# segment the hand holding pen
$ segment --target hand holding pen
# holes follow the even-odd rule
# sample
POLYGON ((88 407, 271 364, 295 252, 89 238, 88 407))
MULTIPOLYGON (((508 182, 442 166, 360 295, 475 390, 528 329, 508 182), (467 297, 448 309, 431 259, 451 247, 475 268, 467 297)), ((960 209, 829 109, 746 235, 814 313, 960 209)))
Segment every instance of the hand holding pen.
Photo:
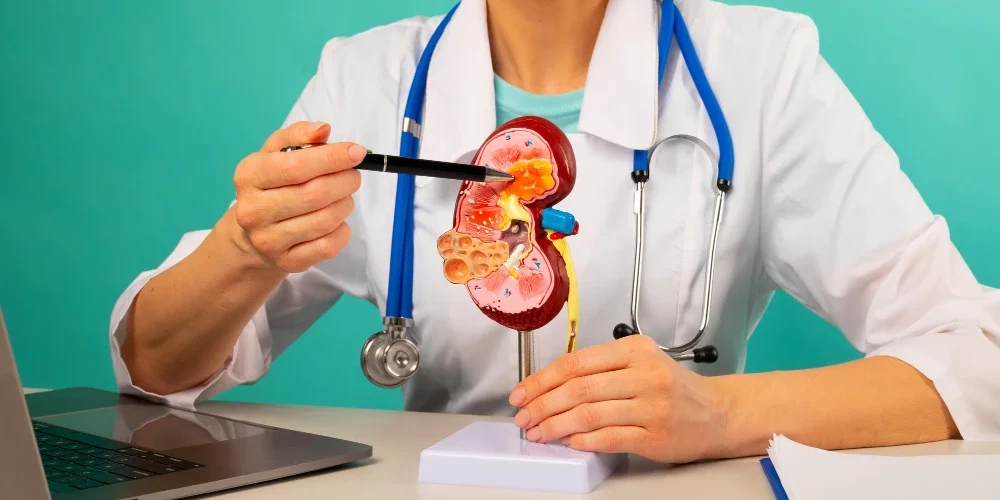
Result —
POLYGON ((280 150, 289 146, 326 142, 331 128, 325 123, 298 122, 271 135, 259 152, 249 155, 240 162, 234 173, 236 202, 231 211, 237 227, 233 227, 233 239, 247 254, 259 256, 261 267, 276 269, 286 273, 302 272, 323 261, 334 258, 348 243, 352 232, 345 221, 354 209, 353 195, 361 186, 361 174, 355 169, 367 156, 367 149, 354 143, 333 143, 321 148, 309 148, 290 154, 280 150))
POLYGON ((334 257, 348 244, 351 230, 345 221, 354 209, 352 194, 360 188, 361 178, 358 170, 362 170, 481 182, 509 180, 513 177, 506 173, 479 166, 376 154, 355 143, 326 143, 331 128, 325 123, 298 122, 271 135, 259 153, 252 154, 239 163, 234 176, 236 202, 232 211, 239 228, 234 240, 249 253, 260 256, 265 264, 287 273, 304 271, 316 264, 334 257))

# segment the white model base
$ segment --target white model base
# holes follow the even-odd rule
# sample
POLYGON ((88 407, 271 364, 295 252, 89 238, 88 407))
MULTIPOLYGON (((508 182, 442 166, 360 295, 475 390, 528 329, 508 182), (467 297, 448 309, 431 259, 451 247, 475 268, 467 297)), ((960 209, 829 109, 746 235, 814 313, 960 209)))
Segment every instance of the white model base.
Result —
POLYGON ((520 438, 520 429, 511 423, 491 422, 476 422, 464 428, 420 452, 419 482, 506 488, 568 493, 589 493, 628 458, 623 454, 600 454, 575 450, 557 443, 549 444, 529 442, 520 438))

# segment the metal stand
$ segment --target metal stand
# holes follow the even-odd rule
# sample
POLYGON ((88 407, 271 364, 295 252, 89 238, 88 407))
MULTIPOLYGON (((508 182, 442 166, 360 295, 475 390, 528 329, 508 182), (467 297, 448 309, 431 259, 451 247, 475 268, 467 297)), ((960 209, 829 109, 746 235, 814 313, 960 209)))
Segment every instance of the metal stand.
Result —
MULTIPOLYGON (((518 331, 519 381, 523 381, 535 371, 535 351, 533 335, 533 331, 518 331)), ((520 437, 522 440, 526 439, 526 429, 520 429, 520 437)))

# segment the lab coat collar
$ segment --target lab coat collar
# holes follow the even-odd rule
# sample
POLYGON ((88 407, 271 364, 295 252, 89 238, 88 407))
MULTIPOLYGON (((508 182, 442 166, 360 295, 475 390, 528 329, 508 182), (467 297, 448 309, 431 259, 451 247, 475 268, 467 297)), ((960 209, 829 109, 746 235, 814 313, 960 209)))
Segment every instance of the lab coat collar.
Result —
MULTIPOLYGON (((630 149, 648 149, 661 137, 681 133, 703 137, 705 130, 699 113, 701 106, 696 92, 687 79, 684 63, 673 43, 662 87, 656 83, 657 41, 661 6, 659 0, 610 0, 608 5, 589 68, 577 130, 630 149)), ((450 23, 443 33, 430 64, 424 111, 420 157, 446 160, 471 159, 472 154, 496 127, 494 80, 487 25, 486 0, 462 0, 450 23)), ((678 2, 683 11, 689 2, 678 2)))

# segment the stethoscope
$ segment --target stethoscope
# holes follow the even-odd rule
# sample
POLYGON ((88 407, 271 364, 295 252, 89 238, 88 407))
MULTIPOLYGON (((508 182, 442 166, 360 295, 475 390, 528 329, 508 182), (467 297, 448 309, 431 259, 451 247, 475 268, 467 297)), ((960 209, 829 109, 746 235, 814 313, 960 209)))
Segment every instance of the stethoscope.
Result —
MULTIPOLYGON (((662 6, 658 40, 658 82, 662 82, 671 41, 675 37, 700 97, 705 105, 719 144, 720 154, 717 159, 709 146, 699 139, 685 135, 673 136, 658 142, 651 150, 634 150, 631 177, 636 185, 633 210, 636 216, 636 239, 631 302, 631 326, 623 323, 616 326, 613 333, 616 339, 643 333, 639 325, 640 280, 644 239, 644 190, 649 178, 649 164, 651 153, 660 145, 673 141, 687 141, 706 152, 718 166, 717 179, 714 187, 717 192, 713 218, 700 328, 694 338, 683 345, 659 348, 674 359, 709 363, 717 360, 718 352, 714 346, 697 347, 707 328, 710 315, 716 244, 722 216, 725 194, 731 189, 734 160, 732 139, 722 111, 704 73, 686 25, 679 10, 671 0, 668 7, 662 6)), ((419 350, 408 334, 413 325, 412 312, 414 200, 415 180, 413 175, 400 174, 397 181, 390 261, 388 293, 382 330, 370 336, 364 344, 361 354, 361 365, 366 378, 378 387, 391 388, 400 386, 416 372, 419 364, 419 350)), ((456 4, 444 17, 432 35, 419 60, 408 94, 402 122, 400 156, 417 158, 421 127, 420 123, 431 57, 442 34, 460 4, 456 4)))

